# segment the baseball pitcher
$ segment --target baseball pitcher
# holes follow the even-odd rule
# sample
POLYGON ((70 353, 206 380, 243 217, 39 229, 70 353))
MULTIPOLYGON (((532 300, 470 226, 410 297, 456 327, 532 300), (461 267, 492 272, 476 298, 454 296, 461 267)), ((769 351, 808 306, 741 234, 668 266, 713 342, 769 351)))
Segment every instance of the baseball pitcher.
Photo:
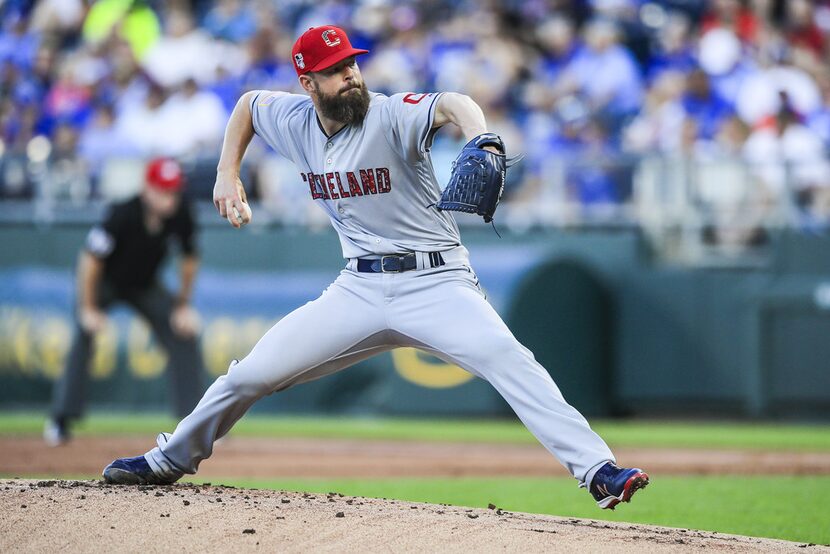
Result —
POLYGON ((255 132, 278 153, 294 163, 311 199, 325 210, 339 236, 346 264, 337 279, 315 300, 300 307, 275 324, 242 360, 233 362, 227 373, 214 382, 192 413, 183 419, 172 434, 160 433, 156 447, 140 457, 116 459, 102 472, 107 482, 127 484, 170 483, 197 470, 201 461, 211 456, 214 441, 225 435, 256 401, 266 395, 331 374, 374 355, 399 347, 416 347, 457 365, 493 384, 535 436, 595 498, 601 508, 611 508, 648 484, 648 475, 640 469, 617 468, 613 454, 580 413, 566 402, 550 375, 516 339, 484 297, 451 211, 467 211, 491 220, 502 190, 508 160, 502 139, 488 132, 483 112, 471 98, 457 93, 407 93, 388 96, 368 91, 355 58, 366 51, 353 48, 344 30, 331 25, 311 28, 296 40, 291 56, 304 94, 252 90, 241 97, 228 122, 213 197, 219 214, 237 228, 250 222, 252 215, 239 174, 243 155, 255 132), (443 193, 434 175, 429 152, 435 132, 447 124, 457 125, 469 141, 453 166, 452 179, 443 193), (325 337, 315 332, 325 326, 325 337))

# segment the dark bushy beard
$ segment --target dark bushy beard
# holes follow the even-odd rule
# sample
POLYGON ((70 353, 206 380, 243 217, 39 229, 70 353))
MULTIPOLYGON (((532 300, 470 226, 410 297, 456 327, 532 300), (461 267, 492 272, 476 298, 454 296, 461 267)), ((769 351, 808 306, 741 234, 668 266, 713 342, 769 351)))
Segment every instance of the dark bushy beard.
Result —
POLYGON ((340 92, 330 95, 321 92, 315 81, 315 86, 319 109, 325 118, 347 124, 361 124, 367 113, 370 102, 370 96, 364 82, 359 85, 353 88, 359 88, 359 94, 349 92, 344 94, 340 92))

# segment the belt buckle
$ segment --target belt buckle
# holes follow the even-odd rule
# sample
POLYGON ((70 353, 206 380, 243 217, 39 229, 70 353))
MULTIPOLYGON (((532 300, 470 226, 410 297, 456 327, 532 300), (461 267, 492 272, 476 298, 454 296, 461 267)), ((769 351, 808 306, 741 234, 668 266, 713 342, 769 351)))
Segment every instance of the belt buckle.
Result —
POLYGON ((402 256, 392 255, 386 255, 381 257, 381 261, 380 266, 382 273, 399 273, 402 271, 403 263, 402 256), (395 269, 386 270, 386 262, 388 258, 390 261, 394 260, 397 264, 395 269))

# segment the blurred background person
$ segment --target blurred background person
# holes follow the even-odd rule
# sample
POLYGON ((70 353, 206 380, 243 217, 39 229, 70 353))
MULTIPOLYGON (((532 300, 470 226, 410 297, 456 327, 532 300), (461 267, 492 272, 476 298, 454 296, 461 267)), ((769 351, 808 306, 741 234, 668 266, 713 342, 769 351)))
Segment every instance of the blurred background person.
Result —
POLYGON ((642 102, 643 94, 641 73, 630 51, 620 44, 619 29, 613 22, 605 19, 595 19, 588 24, 583 33, 585 46, 579 50, 565 68, 557 85, 557 91, 559 98, 575 94, 588 105, 589 110, 604 121, 605 126, 615 132, 619 130, 627 118, 634 115, 642 102))
POLYGON ((61 445, 71 438, 71 424, 82 416, 90 361, 93 355, 94 336, 107 326, 106 311, 117 302, 127 303, 145 319, 168 354, 168 372, 175 415, 182 418, 194 408, 203 391, 201 377, 203 365, 197 339, 200 324, 198 314, 190 304, 198 266, 195 225, 188 202, 182 196, 183 178, 181 166, 173 159, 157 158, 147 165, 145 183, 140 195, 120 204, 113 205, 103 222, 91 229, 79 257, 77 269, 76 329, 63 374, 54 388, 52 411, 44 430, 44 439, 51 445, 61 445), (179 293, 172 295, 159 281, 158 273, 172 242, 177 242, 181 250, 179 293))
POLYGON ((138 60, 143 58, 151 47, 158 41, 160 34, 160 22, 157 14, 146 0, 98 0, 90 6, 82 27, 82 36, 85 41, 93 44, 103 42, 115 37, 126 42, 138 60))
POLYGON ((780 94, 780 107, 775 115, 765 119, 749 137, 743 148, 743 156, 751 165, 752 172, 768 195, 774 198, 784 196, 788 190, 794 193, 794 199, 799 215, 798 225, 808 229, 826 227, 828 220, 828 194, 830 190, 830 164, 827 160, 825 147, 820 136, 803 123, 803 118, 792 105, 786 92, 780 94))

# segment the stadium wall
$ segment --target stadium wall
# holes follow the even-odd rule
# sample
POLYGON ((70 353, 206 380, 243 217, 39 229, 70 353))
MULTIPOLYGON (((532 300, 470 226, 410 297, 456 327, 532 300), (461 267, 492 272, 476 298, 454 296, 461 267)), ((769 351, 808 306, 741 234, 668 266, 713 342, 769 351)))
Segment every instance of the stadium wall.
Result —
MULTIPOLYGON (((637 231, 540 231, 499 239, 486 227, 464 230, 465 242, 490 301, 550 372, 570 401, 588 415, 704 415, 830 419, 830 238, 787 233, 775 237, 772 260, 762 269, 713 269, 669 267, 656 263, 637 231)), ((230 358, 243 356, 270 325, 292 309, 317 296, 342 268, 338 241, 332 231, 308 232, 301 229, 253 227, 240 232, 208 225, 201 234, 203 267, 193 300, 204 319, 203 342, 207 381, 224 372, 230 358)), ((0 226, 0 403, 0 407, 46 407, 52 382, 60 372, 72 330, 73 264, 89 225, 31 226, 23 223, 0 226)), ((352 413, 418 415, 488 415, 508 413, 509 409, 488 385, 453 366, 413 350, 400 350, 371 359, 343 373, 268 397, 254 408, 259 411, 290 413, 352 413)), ((132 313, 121 308, 113 313, 111 328, 100 338, 89 395, 92 407, 157 410, 166 407, 165 356, 132 313)), ((164 280, 175 285, 175 268, 165 270, 164 280)))

